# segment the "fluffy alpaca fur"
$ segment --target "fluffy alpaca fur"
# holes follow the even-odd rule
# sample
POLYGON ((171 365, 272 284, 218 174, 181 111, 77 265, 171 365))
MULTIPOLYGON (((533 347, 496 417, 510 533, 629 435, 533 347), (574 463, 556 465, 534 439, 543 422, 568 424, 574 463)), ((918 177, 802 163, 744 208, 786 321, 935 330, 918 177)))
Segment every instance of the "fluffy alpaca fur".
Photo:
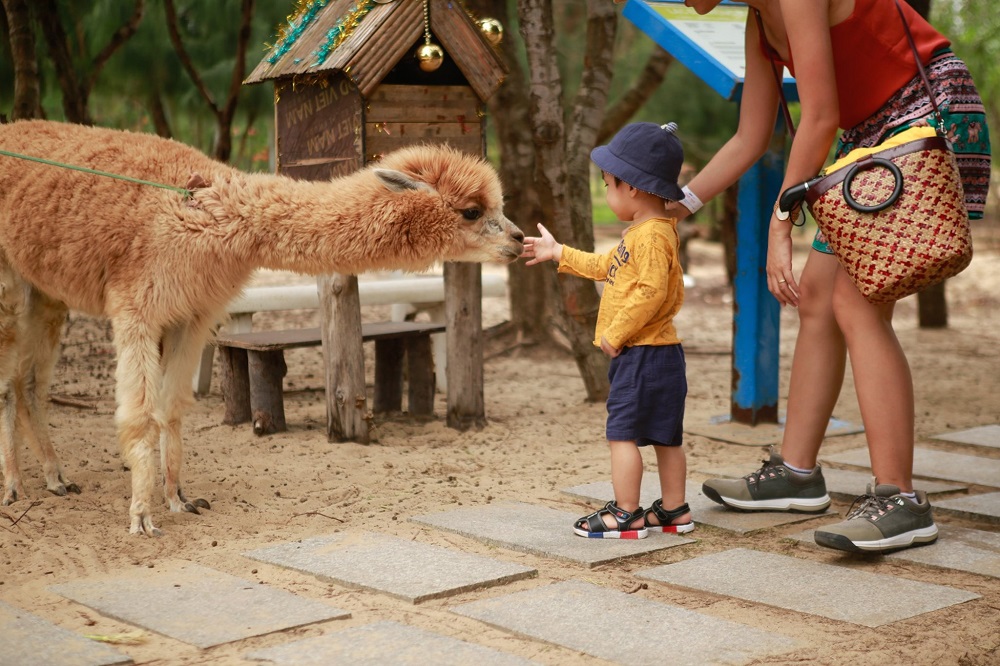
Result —
POLYGON ((204 500, 187 501, 181 490, 181 417, 191 400, 190 383, 204 341, 256 268, 283 269, 309 274, 352 273, 381 269, 422 269, 439 260, 511 262, 521 254, 523 235, 503 214, 501 186, 494 170, 482 160, 445 147, 419 146, 391 153, 374 166, 326 183, 298 181, 282 176, 243 173, 179 143, 150 135, 40 121, 0 125, 0 146, 5 150, 193 190, 190 198, 166 189, 0 156, 0 460, 5 482, 3 505, 25 496, 17 460, 18 439, 24 437, 42 462, 48 489, 57 494, 79 490, 65 478, 48 436, 46 409, 59 338, 68 308, 111 318, 116 350, 116 422, 122 455, 132 471, 131 533, 155 534, 150 505, 155 483, 155 454, 159 445, 165 496, 172 511, 198 511, 204 500))

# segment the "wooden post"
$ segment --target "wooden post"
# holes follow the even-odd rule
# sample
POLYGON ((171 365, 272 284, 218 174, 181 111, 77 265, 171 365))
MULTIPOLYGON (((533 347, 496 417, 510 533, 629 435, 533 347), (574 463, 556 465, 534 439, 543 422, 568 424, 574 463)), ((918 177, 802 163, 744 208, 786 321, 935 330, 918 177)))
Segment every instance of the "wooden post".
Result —
POLYGON ((402 408, 403 376, 402 372, 405 349, 404 340, 400 339, 375 340, 375 370, 374 413, 400 412, 402 408))
POLYGON ((370 442, 369 415, 365 379, 359 295, 356 276, 334 274, 318 278, 323 353, 326 361, 327 435, 330 442, 353 441, 366 444, 370 442))
POLYGON ((247 350, 225 347, 220 349, 221 367, 221 389, 225 404, 225 414, 222 422, 227 425, 234 425, 249 422, 251 418, 248 360, 247 350))
POLYGON ((283 350, 263 351, 249 350, 247 354, 250 379, 250 404, 254 434, 259 436, 287 430, 283 404, 283 380, 287 372, 283 350))
POLYGON ((484 427, 486 423, 484 401, 483 343, 481 318, 482 310, 481 266, 477 264, 447 262, 444 267, 447 334, 447 426, 461 430, 484 427))
POLYGON ((406 340, 406 348, 408 379, 408 410, 411 416, 433 416, 436 380, 432 349, 431 336, 420 336, 406 340))

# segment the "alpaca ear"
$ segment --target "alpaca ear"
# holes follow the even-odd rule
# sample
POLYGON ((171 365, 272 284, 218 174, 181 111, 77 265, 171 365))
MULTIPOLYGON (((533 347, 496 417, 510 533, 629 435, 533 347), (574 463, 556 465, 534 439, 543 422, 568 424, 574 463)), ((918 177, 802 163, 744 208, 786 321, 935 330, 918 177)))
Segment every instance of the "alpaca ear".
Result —
POLYGON ((426 183, 412 179, 400 171, 378 168, 373 170, 375 175, 391 192, 402 192, 408 190, 431 190, 433 189, 426 183))

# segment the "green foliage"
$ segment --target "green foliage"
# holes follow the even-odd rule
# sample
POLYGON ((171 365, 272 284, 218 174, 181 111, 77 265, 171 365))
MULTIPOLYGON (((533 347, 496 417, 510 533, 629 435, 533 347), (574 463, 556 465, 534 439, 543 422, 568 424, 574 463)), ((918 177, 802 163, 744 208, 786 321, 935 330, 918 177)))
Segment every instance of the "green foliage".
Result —
POLYGON ((935 0, 931 6, 931 19, 933 24, 951 39, 953 51, 967 63, 984 102, 994 137, 1000 136, 1000 69, 997 65, 1000 60, 1000 17, 996 3, 989 0, 935 0))
MULTIPOLYGON (((169 37, 163 0, 149 0, 137 33, 111 57, 96 80, 90 96, 90 109, 96 125, 154 132, 150 101, 159 95, 174 138, 210 153, 216 125, 211 110, 184 70, 169 37)), ((233 72, 241 7, 241 0, 175 0, 180 35, 195 67, 217 105, 224 104, 233 72)), ((59 9, 78 76, 84 81, 91 76, 93 60, 131 15, 134 3, 121 0, 60 0, 59 9)), ((267 84, 242 87, 237 109, 233 162, 245 169, 268 170, 269 129, 273 112, 273 87, 267 84)), ((248 74, 264 56, 267 44, 272 42, 278 26, 295 9, 292 0, 257 0, 244 75, 248 74)), ((45 117, 63 121, 61 94, 41 30, 36 33, 45 117)), ((0 113, 9 111, 13 96, 13 75, 5 24, 0 27, 0 113)))

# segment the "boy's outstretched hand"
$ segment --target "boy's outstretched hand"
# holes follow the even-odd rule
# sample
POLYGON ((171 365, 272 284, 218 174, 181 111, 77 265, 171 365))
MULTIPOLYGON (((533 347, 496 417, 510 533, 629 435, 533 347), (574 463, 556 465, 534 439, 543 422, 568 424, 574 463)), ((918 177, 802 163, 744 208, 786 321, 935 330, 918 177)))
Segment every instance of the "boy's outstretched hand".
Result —
POLYGON ((561 259, 562 249, 562 245, 556 242, 551 234, 542 224, 537 224, 541 237, 525 237, 523 251, 521 257, 530 259, 526 263, 527 266, 534 265, 548 260, 558 261, 561 259))

